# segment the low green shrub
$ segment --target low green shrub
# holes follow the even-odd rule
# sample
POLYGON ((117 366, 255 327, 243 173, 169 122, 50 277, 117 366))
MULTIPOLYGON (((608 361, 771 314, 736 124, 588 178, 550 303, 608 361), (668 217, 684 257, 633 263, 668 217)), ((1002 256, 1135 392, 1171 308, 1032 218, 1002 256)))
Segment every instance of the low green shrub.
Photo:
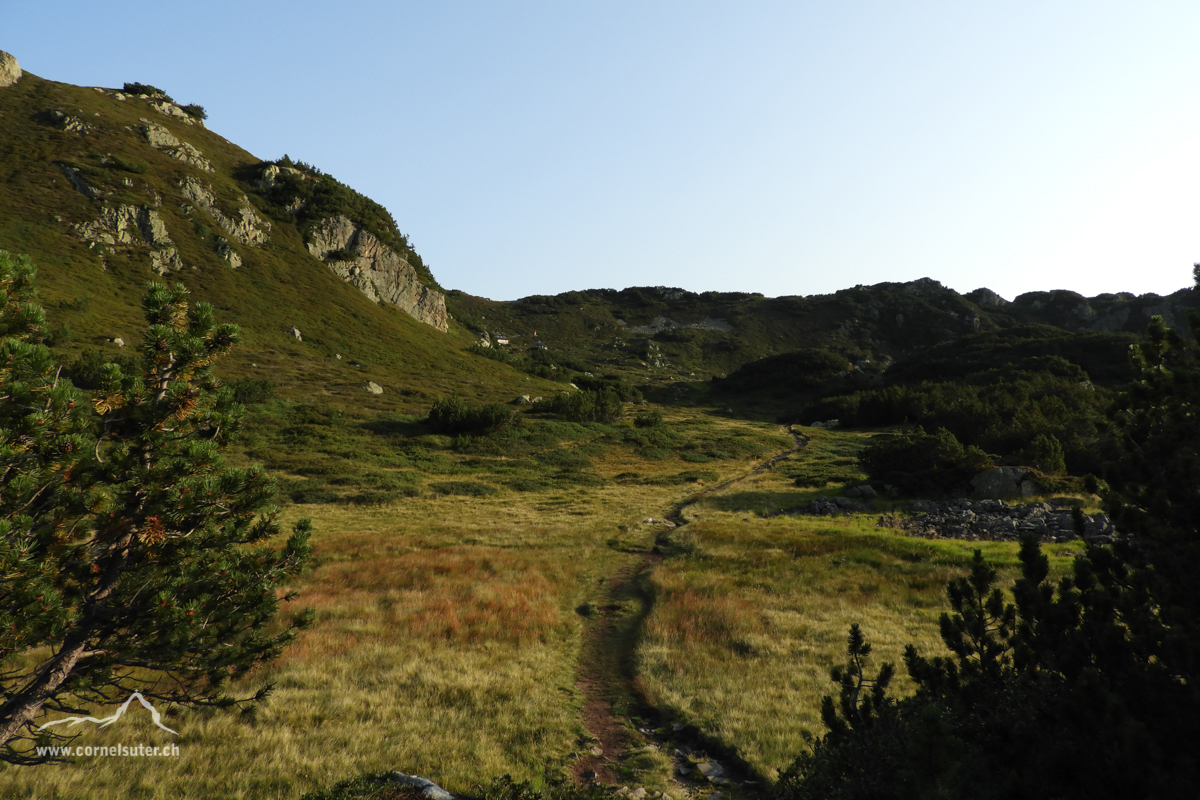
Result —
POLYGON ((598 391, 584 390, 568 393, 564 392, 553 397, 535 403, 533 410, 537 412, 551 412, 573 422, 599 422, 610 423, 619 419, 624 409, 624 404, 615 390, 610 387, 598 391))
POLYGON ((663 417, 660 411, 656 410, 639 412, 634 419, 634 426, 638 428, 650 428, 659 426, 663 424, 663 417))
POLYGON ((978 472, 993 466, 991 459, 980 449, 972 445, 964 447, 952 433, 944 428, 938 428, 932 435, 917 426, 893 436, 879 436, 859 454, 859 460, 864 470, 872 480, 890 483, 910 492, 957 492, 967 489, 971 477, 978 472))
POLYGON ((275 387, 271 380, 265 378, 259 379, 248 377, 241 377, 228 382, 227 386, 232 390, 235 401, 245 405, 257 404, 267 402, 275 397, 275 387))
POLYGON ((162 90, 154 86, 135 82, 127 82, 123 84, 123 92, 135 95, 146 95, 152 97, 158 97, 170 102, 174 102, 173 99, 162 90))
POLYGON ((499 490, 494 486, 470 481, 444 481, 429 484, 431 489, 441 495, 454 495, 480 497, 497 494, 499 490))
POLYGON ((480 406, 472 406, 455 397, 436 400, 430 410, 426 422, 436 432, 446 434, 458 434, 485 433, 508 427, 516 423, 519 418, 518 412, 502 404, 491 404, 480 406))
POLYGON ((203 121, 207 119, 208 117, 206 110, 201 105, 195 104, 188 104, 181 106, 181 109, 192 118, 203 121))

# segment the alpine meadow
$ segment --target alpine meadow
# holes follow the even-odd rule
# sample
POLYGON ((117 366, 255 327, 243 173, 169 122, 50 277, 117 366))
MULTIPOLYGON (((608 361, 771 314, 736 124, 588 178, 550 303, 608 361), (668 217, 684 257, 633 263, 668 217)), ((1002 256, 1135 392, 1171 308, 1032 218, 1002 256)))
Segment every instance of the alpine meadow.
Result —
POLYGON ((499 302, 442 285, 387 208, 300 157, 259 158, 207 128, 205 108, 150 85, 78 86, 37 77, 0 52, 0 797, 117 798, 596 800, 778 800, 896 798, 1194 798, 1200 791, 1200 264, 1173 295, 1032 291, 1008 300, 986 287, 963 294, 927 277, 782 298, 661 286, 589 289, 499 302))

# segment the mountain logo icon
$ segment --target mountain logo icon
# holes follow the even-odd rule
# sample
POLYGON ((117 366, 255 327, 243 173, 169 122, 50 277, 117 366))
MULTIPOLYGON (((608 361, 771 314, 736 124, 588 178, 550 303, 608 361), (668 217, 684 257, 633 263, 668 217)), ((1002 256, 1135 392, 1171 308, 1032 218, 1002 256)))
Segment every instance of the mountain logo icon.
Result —
POLYGON ((151 712, 152 720, 156 726, 175 735, 179 735, 177 731, 170 729, 163 724, 160 712, 139 692, 134 692, 117 710, 112 716, 99 719, 91 716, 83 717, 78 716, 68 717, 48 722, 38 727, 43 730, 55 725, 66 723, 70 729, 84 722, 90 722, 102 727, 111 725, 119 720, 123 716, 130 705, 135 699, 145 708, 151 712))

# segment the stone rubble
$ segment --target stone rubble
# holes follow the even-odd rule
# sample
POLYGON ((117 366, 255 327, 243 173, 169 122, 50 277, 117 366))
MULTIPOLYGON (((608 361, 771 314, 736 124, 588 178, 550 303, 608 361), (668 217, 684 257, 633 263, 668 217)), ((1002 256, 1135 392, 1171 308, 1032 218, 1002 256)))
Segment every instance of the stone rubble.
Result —
MULTIPOLYGON (((951 538, 971 540, 1017 541, 1027 534, 1033 534, 1043 542, 1071 541, 1079 538, 1073 509, 1052 506, 1048 503, 1008 504, 1001 500, 970 501, 966 498, 939 502, 924 500, 913 501, 911 508, 913 516, 881 516, 877 526, 902 530, 911 535, 927 538, 951 538)), ((1103 512, 1092 515, 1081 514, 1082 538, 1089 543, 1111 542, 1115 532, 1111 519, 1103 512)))

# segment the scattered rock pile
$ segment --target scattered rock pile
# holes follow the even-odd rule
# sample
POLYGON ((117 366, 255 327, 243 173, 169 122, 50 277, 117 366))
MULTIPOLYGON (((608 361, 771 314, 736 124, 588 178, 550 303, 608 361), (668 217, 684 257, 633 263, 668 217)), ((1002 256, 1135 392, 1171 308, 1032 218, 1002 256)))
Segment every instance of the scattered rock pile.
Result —
MULTIPOLYGON (((1010 505, 1001 500, 968 501, 964 498, 942 502, 918 500, 912 503, 913 516, 888 516, 879 518, 879 526, 900 529, 911 535, 929 538, 950 538, 976 540, 1016 541, 1028 534, 1035 534, 1039 540, 1046 542, 1070 541, 1079 538, 1073 510, 1068 508, 1056 508, 1047 503, 1018 504, 1010 505)), ((1110 542, 1114 534, 1113 524, 1107 515, 1099 513, 1093 515, 1082 514, 1083 539, 1091 543, 1110 542)))

